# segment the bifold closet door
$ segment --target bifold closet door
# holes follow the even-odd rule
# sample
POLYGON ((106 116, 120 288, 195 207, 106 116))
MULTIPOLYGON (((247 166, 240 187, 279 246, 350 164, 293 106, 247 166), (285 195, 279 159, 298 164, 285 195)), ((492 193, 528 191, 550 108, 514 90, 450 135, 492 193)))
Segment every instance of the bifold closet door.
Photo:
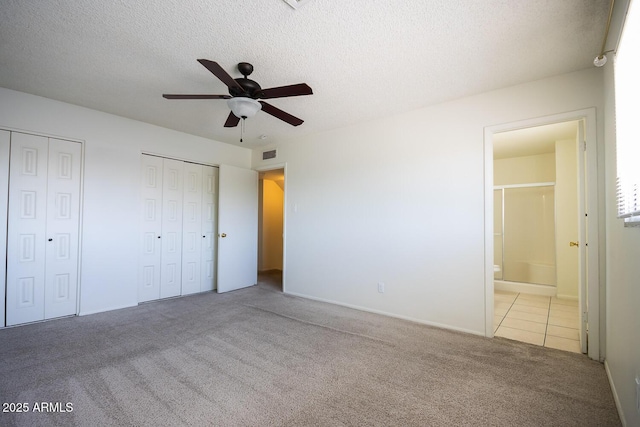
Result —
POLYGON ((141 258, 139 276, 139 302, 152 300, 213 290, 215 285, 215 244, 217 188, 217 168, 149 155, 142 155, 141 258))
POLYGON ((184 162, 147 155, 142 155, 142 169, 141 250, 138 301, 142 302, 181 295, 182 269, 182 232, 183 210, 183 185, 184 162))
POLYGON ((7 325, 25 323, 44 319, 46 221, 48 146, 47 138, 39 136, 23 134, 13 132, 11 138, 9 203, 7 259, 7 272, 6 307, 7 325))
POLYGON ((184 162, 170 159, 163 159, 163 181, 162 204, 161 259, 160 294, 161 299, 181 295, 182 263, 182 231, 183 209, 183 168, 184 162))
POLYGON ((159 299, 160 295, 161 248, 162 213, 163 165, 163 159, 158 157, 142 155, 142 174, 141 196, 142 200, 141 217, 141 246, 138 301, 142 302, 159 299))
POLYGON ((139 291, 138 300, 142 302, 180 295, 181 291, 182 251, 183 178, 183 162, 169 159, 146 155, 142 155, 142 170, 141 249, 139 291))
POLYGON ((80 172, 81 144, 49 138, 49 156, 47 188, 47 203, 45 279, 45 319, 75 314, 77 305, 78 261, 79 254, 80 172))
POLYGON ((202 190, 203 185, 202 170, 203 166, 191 163, 184 163, 184 200, 182 240, 182 295, 190 294, 200 292, 201 280, 201 255, 203 244, 205 237, 202 233, 202 190))
POLYGON ((195 164, 185 163, 185 183, 183 225, 183 256, 182 291, 183 295, 214 290, 216 274, 215 261, 217 198, 217 175, 218 169, 214 167, 195 164))
POLYGON ((79 215, 81 145, 77 143, 21 133, 12 132, 11 140, 7 251, 6 312, 7 325, 12 325, 68 315, 76 314, 79 215))
POLYGON ((203 185, 202 198, 202 224, 201 229, 203 237, 201 257, 201 280, 200 289, 202 292, 207 291, 211 291, 215 289, 217 272, 216 273, 217 225, 217 208, 218 168, 207 166, 202 166, 203 185))
POLYGON ((215 247, 217 168, 185 162, 184 171, 184 191, 182 273, 182 295, 214 290, 215 285, 215 247))

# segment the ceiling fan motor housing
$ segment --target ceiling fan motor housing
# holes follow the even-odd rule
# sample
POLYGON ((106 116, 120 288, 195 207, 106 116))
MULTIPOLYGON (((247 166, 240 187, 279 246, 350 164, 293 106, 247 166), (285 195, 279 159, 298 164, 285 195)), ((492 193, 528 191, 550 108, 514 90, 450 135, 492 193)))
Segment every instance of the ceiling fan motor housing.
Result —
POLYGON ((252 80, 247 78, 253 72, 254 68, 252 64, 245 62, 240 62, 237 67, 239 72, 244 76, 241 78, 233 79, 242 87, 242 91, 236 87, 231 87, 229 90, 230 95, 234 96, 239 96, 250 97, 255 99, 260 97, 261 93, 261 89, 260 85, 256 82, 252 80))
POLYGON ((235 96, 241 96, 255 98, 260 98, 261 87, 258 83, 250 79, 245 77, 241 78, 233 79, 242 87, 243 91, 242 91, 235 87, 231 87, 229 90, 230 95, 235 96))

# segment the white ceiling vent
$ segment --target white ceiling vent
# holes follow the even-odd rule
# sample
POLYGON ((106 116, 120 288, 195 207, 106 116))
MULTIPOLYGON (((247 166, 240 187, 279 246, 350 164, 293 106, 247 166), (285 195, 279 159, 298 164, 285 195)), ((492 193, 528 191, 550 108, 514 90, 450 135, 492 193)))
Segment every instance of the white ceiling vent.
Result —
POLYGON ((262 153, 263 155, 263 160, 271 159, 276 158, 276 150, 274 149, 275 150, 266 151, 262 153))
POLYGON ((297 9, 310 1, 308 0, 284 0, 288 5, 295 9, 297 9))

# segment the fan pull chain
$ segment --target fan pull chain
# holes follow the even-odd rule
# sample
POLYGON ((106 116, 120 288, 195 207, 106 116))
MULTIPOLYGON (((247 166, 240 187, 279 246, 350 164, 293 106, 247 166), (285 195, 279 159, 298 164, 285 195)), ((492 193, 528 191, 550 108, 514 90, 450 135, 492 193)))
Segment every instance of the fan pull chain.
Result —
POLYGON ((245 120, 246 119, 242 118, 241 123, 241 136, 240 140, 241 144, 243 141, 243 137, 245 124, 245 120))

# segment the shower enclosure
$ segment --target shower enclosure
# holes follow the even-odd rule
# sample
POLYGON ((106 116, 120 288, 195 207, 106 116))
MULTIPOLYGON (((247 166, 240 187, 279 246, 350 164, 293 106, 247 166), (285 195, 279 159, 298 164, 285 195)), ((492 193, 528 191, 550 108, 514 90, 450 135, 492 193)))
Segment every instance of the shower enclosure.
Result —
POLYGON ((556 249, 555 202, 554 197, 555 183, 544 183, 494 186, 494 280, 540 285, 556 286, 556 249))

